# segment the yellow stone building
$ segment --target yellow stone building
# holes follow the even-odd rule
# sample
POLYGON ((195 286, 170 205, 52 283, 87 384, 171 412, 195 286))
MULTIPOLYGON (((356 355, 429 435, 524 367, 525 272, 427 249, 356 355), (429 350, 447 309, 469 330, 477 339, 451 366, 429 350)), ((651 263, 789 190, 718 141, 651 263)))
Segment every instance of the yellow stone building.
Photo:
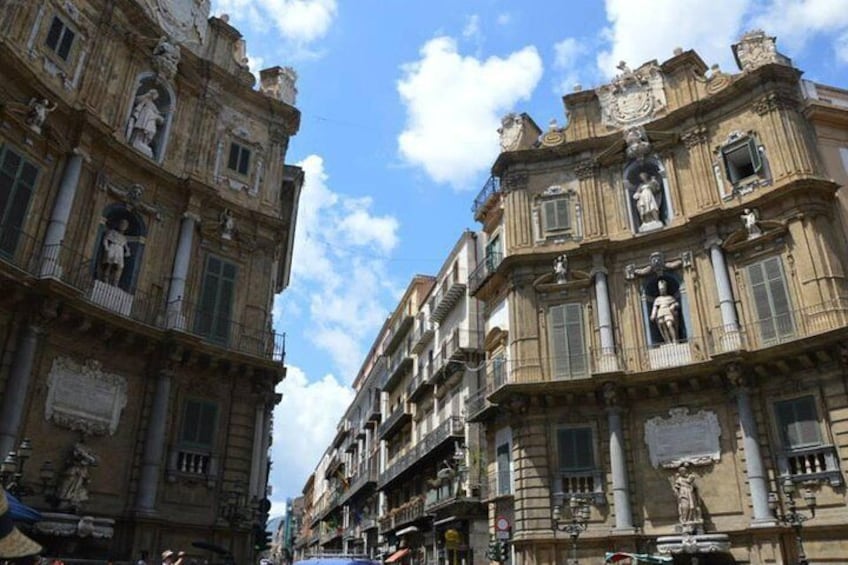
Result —
POLYGON ((207 558, 211 554, 191 545, 198 540, 232 552, 240 563, 251 559, 257 528, 264 527, 272 407, 280 400, 273 389, 284 376, 284 341, 272 321, 273 300, 288 284, 302 170, 284 163, 289 140, 299 127, 294 70, 276 67, 262 71, 260 88, 246 66, 244 40, 224 19, 210 17, 208 0, 50 0, 6 3, 0 11, 0 280, 3 290, 0 305, 0 453, 17 452, 3 466, 4 473, 25 462, 18 490, 44 517, 30 532, 52 557, 134 561, 145 551, 152 558, 168 548, 207 558))
POLYGON ((468 419, 486 424, 487 459, 494 482, 489 500, 490 531, 508 529, 509 562, 519 565, 564 563, 575 554, 582 563, 601 563, 607 551, 664 555, 679 564, 791 564, 805 556, 812 563, 846 563, 848 530, 845 484, 848 397, 845 378, 848 301, 844 191, 848 161, 848 92, 806 82, 765 33, 752 31, 732 47, 740 72, 709 69, 694 51, 680 51, 662 64, 652 61, 632 70, 626 64, 609 85, 564 95, 568 126, 553 124, 543 133, 527 115, 507 115, 500 130, 502 151, 473 210, 485 233, 486 256, 469 280, 469 293, 485 303, 486 382, 469 404, 468 419), (787 524, 794 506, 807 519, 798 530, 787 524))

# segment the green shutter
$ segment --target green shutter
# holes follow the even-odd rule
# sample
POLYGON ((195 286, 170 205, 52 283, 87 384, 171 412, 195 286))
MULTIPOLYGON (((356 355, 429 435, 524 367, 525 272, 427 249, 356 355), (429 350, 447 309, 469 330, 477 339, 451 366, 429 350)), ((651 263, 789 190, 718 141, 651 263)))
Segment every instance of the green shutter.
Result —
POLYGON ((207 259, 202 285, 201 297, 195 321, 195 332, 213 341, 225 344, 228 340, 235 289, 235 281, 237 273, 236 266, 221 259, 210 255, 207 259))
POLYGON ((7 148, 3 151, 0 163, 0 251, 9 254, 13 254, 17 246, 21 228, 27 215, 29 205, 34 189, 38 173, 37 167, 12 150, 7 148))
POLYGON ((763 164, 761 156, 755 140, 752 136, 747 139, 747 145, 750 159, 755 173, 761 173, 763 164))
POLYGON ((592 434, 591 428, 584 427, 580 428, 566 428, 558 430, 557 438, 558 444, 559 467, 561 471, 572 472, 589 470, 595 468, 592 434))
POLYGON ((182 443, 195 447, 211 448, 214 441, 215 431, 217 420, 217 406, 210 402, 195 400, 187 400, 184 405, 183 422, 180 439, 182 443))
POLYGON ((588 367, 585 349, 582 314, 582 306, 578 304, 566 304, 549 308, 549 320, 550 348, 552 360, 552 373, 554 378, 567 378, 586 374, 588 367))
POLYGON ((565 313, 566 341, 568 349, 570 364, 570 373, 573 375, 585 375, 587 371, 587 361, 585 351, 583 331, 582 306, 578 304, 570 304, 566 306, 565 313))
POLYGON ((777 418, 781 441, 786 449, 796 449, 818 445, 822 443, 821 433, 814 399, 811 395, 799 398, 777 402, 775 406, 775 413, 777 418))
POLYGON ((552 375, 555 380, 568 377, 568 352, 566 340, 566 330, 565 309, 564 305, 551 307, 548 312, 549 316, 549 332, 551 359, 551 365, 552 375))
POLYGON ((566 197, 544 201, 542 205, 544 221, 543 231, 548 232, 566 231, 570 228, 569 205, 569 199, 566 197))

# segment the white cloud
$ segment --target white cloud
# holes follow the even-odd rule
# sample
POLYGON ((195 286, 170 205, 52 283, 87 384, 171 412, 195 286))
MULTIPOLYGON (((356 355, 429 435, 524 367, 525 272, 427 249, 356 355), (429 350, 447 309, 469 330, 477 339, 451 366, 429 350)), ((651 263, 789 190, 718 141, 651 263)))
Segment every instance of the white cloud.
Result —
POLYGON ((310 155, 298 164, 304 169, 305 179, 300 201, 298 223, 295 238, 291 287, 275 304, 275 320, 286 322, 281 315, 284 304, 290 314, 308 311, 310 325, 306 333, 314 345, 327 353, 346 382, 351 381, 358 370, 368 343, 362 342, 375 334, 382 323, 395 296, 387 266, 388 255, 398 244, 399 221, 393 216, 374 214, 372 198, 355 198, 331 191, 323 158, 317 155, 310 155))
POLYGON ((506 12, 498 14, 496 20, 497 24, 503 26, 507 25, 511 22, 512 18, 511 14, 506 12))
POLYGON ((772 0, 764 9, 758 10, 758 14, 754 19, 752 27, 761 28, 770 34, 777 36, 781 44, 792 50, 802 50, 807 42, 816 34, 834 35, 833 40, 834 53, 844 62, 844 50, 848 32, 848 5, 844 2, 829 0, 772 0))
POLYGON ((288 495, 292 497, 299 495, 304 483, 333 437, 337 423, 353 398, 353 390, 337 381, 331 373, 312 383, 300 368, 289 364, 286 377, 278 387, 277 391, 283 394, 282 402, 275 408, 271 454, 273 463, 269 483, 273 485, 272 507, 278 508, 288 495))
POLYGON ((448 183, 459 189, 474 189, 469 184, 477 174, 489 167, 497 153, 498 144, 496 132, 501 114, 508 112, 520 101, 529 99, 542 74, 542 61, 535 47, 528 46, 503 58, 493 56, 485 60, 459 54, 455 40, 449 37, 437 37, 427 42, 420 50, 420 60, 401 66, 402 76, 397 85, 407 116, 405 128, 398 137, 399 151, 403 159, 412 165, 422 167, 435 182, 448 183))
POLYGON ((588 52, 588 47, 575 38, 569 37, 553 45, 554 51, 554 61, 553 66, 555 70, 559 71, 559 75, 555 88, 555 92, 560 95, 571 92, 576 84, 580 83, 580 70, 581 66, 580 62, 588 52))
POLYGON ((468 17, 465 27, 463 28, 462 35, 464 39, 479 40, 481 36, 480 21, 479 14, 474 14, 468 17))
POLYGON ((245 21, 251 26, 264 31, 270 22, 285 39, 299 45, 307 44, 323 37, 327 33, 337 14, 337 0, 216 0, 213 12, 217 14, 227 13, 235 19, 245 21))
POLYGON ((840 34, 836 41, 834 46, 836 55, 839 61, 844 64, 848 64, 848 30, 844 33, 840 34))
POLYGON ((605 76, 612 76, 619 61, 625 60, 632 69, 652 59, 662 61, 672 56, 674 48, 695 49, 708 65, 718 61, 724 68, 731 68, 732 56, 730 45, 738 39, 744 16, 752 0, 713 0, 708 2, 703 0, 606 0, 606 12, 609 26, 603 31, 610 43, 609 49, 598 53, 597 64, 605 76))

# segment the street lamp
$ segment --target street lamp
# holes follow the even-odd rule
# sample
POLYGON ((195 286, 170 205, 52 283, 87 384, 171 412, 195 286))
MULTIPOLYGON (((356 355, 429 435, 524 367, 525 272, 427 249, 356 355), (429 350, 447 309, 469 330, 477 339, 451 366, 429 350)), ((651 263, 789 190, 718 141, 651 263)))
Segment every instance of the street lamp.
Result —
POLYGON ((804 489, 802 496, 810 512, 809 516, 799 512, 795 501, 796 489, 795 483, 790 478, 786 478, 781 485, 785 502, 785 509, 779 505, 778 496, 775 492, 769 493, 769 507, 781 524, 794 528, 798 557, 797 565, 809 565, 803 546, 802 537, 802 528, 804 522, 815 516, 816 501, 815 494, 809 489, 804 489))
MULTIPOLYGON (((24 484, 23 479, 24 468, 27 461, 31 456, 33 449, 31 439, 23 438, 16 450, 9 451, 0 465, 0 481, 6 491, 20 498, 34 493, 34 489, 24 484)), ((55 472, 51 460, 45 460, 39 471, 39 478, 46 493, 47 486, 55 479, 55 472)))
POLYGON ((590 511, 590 507, 586 500, 572 495, 568 502, 570 518, 566 519, 562 516, 562 505, 564 497, 563 493, 559 492, 554 494, 553 522, 555 530, 565 532, 570 536, 572 544, 572 565, 580 565, 577 557, 578 537, 587 529, 590 511))

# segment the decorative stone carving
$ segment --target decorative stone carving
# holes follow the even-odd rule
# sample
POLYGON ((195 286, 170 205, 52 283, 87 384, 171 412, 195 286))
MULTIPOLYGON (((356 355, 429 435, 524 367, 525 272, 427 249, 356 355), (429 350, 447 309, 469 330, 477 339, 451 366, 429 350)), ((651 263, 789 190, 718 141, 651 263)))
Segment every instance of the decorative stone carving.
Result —
POLYGON ((664 253, 660 251, 655 251, 650 256, 648 265, 638 268, 631 264, 625 267, 625 279, 632 280, 638 277, 645 277, 653 274, 660 275, 666 270, 675 270, 683 266, 691 266, 691 258, 690 265, 685 265, 684 257, 688 252, 681 255, 681 258, 670 260, 666 260, 664 253))
POLYGON ((583 180, 591 178, 595 174, 596 168, 596 162, 591 159, 587 159, 577 163, 574 168, 574 173, 578 179, 583 180))
POLYGON ((159 77, 168 81, 172 81, 178 70, 178 66, 181 58, 181 54, 179 46, 172 40, 166 36, 162 36, 159 40, 152 53, 152 65, 159 77))
POLYGON ((39 135, 42 133, 42 128, 47 118, 48 114, 56 110, 57 104, 51 104, 48 99, 35 97, 30 99, 28 105, 28 109, 25 120, 31 131, 39 135))
POLYGON ((99 362, 90 359, 82 365, 67 357, 56 357, 48 375, 48 390, 45 406, 45 419, 51 420, 58 425, 90 435, 114 434, 117 428, 121 413, 127 402, 127 383, 125 377, 103 372, 99 362))
POLYGON ((698 126, 683 133, 681 139, 686 147, 690 149, 699 145, 707 142, 708 138, 706 127, 698 126))
POLYGON ((150 88, 140 95, 136 96, 133 110, 127 125, 127 139, 132 146, 143 154, 151 158, 154 157, 152 144, 160 126, 164 123, 165 117, 158 107, 156 101, 159 97, 159 93, 155 88, 150 88))
POLYGON ((645 442, 648 448, 651 463, 654 468, 678 468, 685 463, 691 465, 706 465, 719 460, 721 451, 719 441, 721 430, 716 414, 711 411, 702 410, 693 415, 688 414, 690 409, 683 407, 669 409, 669 418, 655 417, 645 421, 645 442))
POLYGON ((763 30, 753 30, 744 34, 737 43, 732 46, 733 54, 741 71, 750 71, 767 64, 775 63, 785 65, 791 65, 791 60, 776 51, 776 38, 772 36, 767 36, 763 30))
POLYGON ((755 209, 745 208, 740 217, 747 232, 747 239, 750 240, 762 236, 763 233, 758 224, 758 216, 755 209))
POLYGON ((219 215, 220 233, 222 239, 228 241, 232 240, 235 228, 235 222, 231 211, 228 207, 219 215))
POLYGON ((157 220, 161 221, 162 217, 158 208, 148 203, 143 201, 144 192, 144 188, 141 184, 134 183, 129 186, 124 188, 112 183, 105 174, 99 172, 97 180, 97 186, 101 189, 116 197, 126 204, 127 209, 131 211, 138 210, 153 217, 157 220))
POLYGON ((608 128, 619 128, 639 125, 651 120, 666 107, 663 77, 659 66, 652 61, 633 71, 623 61, 617 66, 621 73, 612 82, 597 89, 602 112, 602 121, 608 128))
POLYGON ((520 148, 525 132, 525 121, 522 115, 514 113, 510 113, 501 118, 501 126, 498 130, 501 152, 514 151, 520 148))
POLYGON ((706 89, 709 94, 714 94, 725 88, 727 86, 732 82, 732 77, 721 70, 719 64, 713 64, 710 69, 710 73, 706 79, 706 89))
POLYGON ((111 539, 114 532, 114 520, 112 519, 89 516, 79 516, 75 514, 52 512, 41 512, 42 519, 34 524, 34 531, 51 536, 91 538, 98 539, 111 539))
POLYGON ((624 137, 626 145, 626 155, 628 159, 641 159, 651 152, 651 144, 643 127, 637 126, 626 130, 624 137))
POLYGON ((687 533, 682 535, 668 536, 661 536, 657 538, 657 552, 664 555, 689 554, 701 554, 730 553, 731 546, 728 534, 693 534, 687 533))
POLYGON ((206 35, 211 6, 211 0, 142 0, 141 3, 147 12, 166 32, 172 38, 179 43, 185 43, 196 48, 197 45, 204 43, 206 35))
POLYGON ((553 267, 555 278, 557 284, 564 284, 567 282, 568 266, 568 260, 566 254, 561 254, 554 259, 553 267))
POLYGON ((89 467, 97 465, 97 457, 88 447, 81 443, 76 443, 74 447, 62 475, 62 480, 57 491, 57 497, 63 507, 78 511, 82 504, 89 499, 88 486, 90 480, 89 467))
POLYGON ((512 172, 507 174, 502 178, 501 187, 504 192, 508 192, 526 189, 528 181, 528 173, 521 171, 523 172, 512 172))
POLYGON ((549 123, 548 131, 544 133, 540 140, 542 146, 547 147, 551 147, 559 145, 563 143, 565 139, 564 133, 558 124, 556 119, 551 119, 549 123))
POLYGON ((265 95, 290 105, 295 105, 298 91, 296 87, 296 82, 298 77, 296 71, 290 67, 282 67, 276 66, 271 68, 260 70, 260 91, 265 95))
POLYGON ((620 388, 615 382, 607 382, 603 385, 602 394, 604 403, 607 408, 614 408, 619 406, 621 399, 620 388))

